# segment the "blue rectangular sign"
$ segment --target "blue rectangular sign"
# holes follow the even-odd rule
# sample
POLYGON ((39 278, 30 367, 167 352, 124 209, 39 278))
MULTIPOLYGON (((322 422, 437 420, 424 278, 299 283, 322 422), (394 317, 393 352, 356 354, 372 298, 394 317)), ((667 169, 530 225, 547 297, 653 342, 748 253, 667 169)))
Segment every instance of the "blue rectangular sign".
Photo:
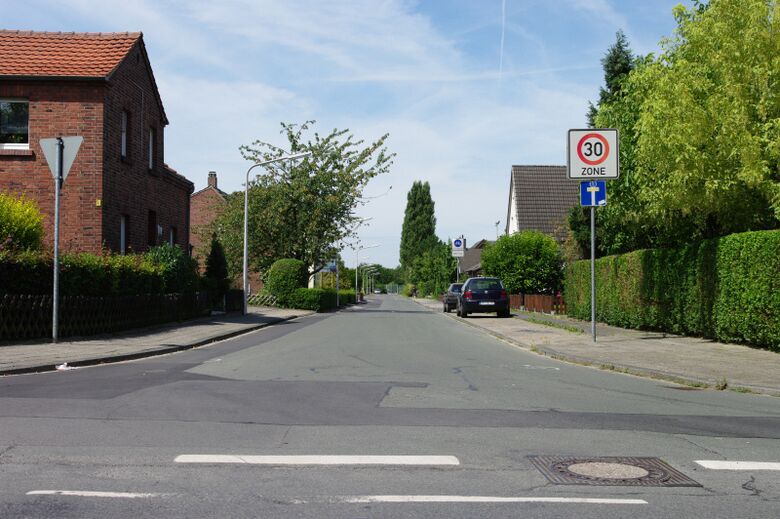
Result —
POLYGON ((606 181, 585 181, 580 183, 581 206, 586 207, 606 206, 606 181))

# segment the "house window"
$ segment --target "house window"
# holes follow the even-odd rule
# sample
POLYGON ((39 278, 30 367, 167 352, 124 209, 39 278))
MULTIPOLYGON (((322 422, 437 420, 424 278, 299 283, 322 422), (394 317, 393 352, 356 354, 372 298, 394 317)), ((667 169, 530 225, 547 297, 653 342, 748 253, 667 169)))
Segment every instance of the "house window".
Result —
POLYGON ((28 124, 29 118, 29 104, 27 100, 0 99, 0 149, 29 149, 29 143, 28 124))
POLYGON ((129 121, 129 113, 126 111, 122 111, 121 116, 121 130, 120 152, 121 158, 127 158, 128 152, 129 121))
POLYGON ((128 216, 123 214, 120 218, 120 240, 119 249, 121 254, 126 254, 127 250, 128 238, 128 216))
POLYGON ((172 226, 170 229, 169 238, 169 245, 173 246, 176 244, 177 240, 177 232, 176 227, 172 226))
POLYGON ((148 157, 148 167, 149 171, 154 171, 155 167, 155 143, 156 133, 154 128, 150 128, 148 138, 148 147, 147 151, 148 157))
POLYGON ((148 232, 147 241, 149 246, 153 247, 157 245, 157 228, 158 228, 156 211, 148 211, 148 232))

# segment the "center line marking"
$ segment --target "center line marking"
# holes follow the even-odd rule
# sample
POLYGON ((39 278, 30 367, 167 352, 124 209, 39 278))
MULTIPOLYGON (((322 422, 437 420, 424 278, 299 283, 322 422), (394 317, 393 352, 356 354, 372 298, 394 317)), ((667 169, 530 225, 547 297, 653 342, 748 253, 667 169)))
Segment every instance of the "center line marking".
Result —
POLYGON ((385 456, 365 455, 209 455, 191 454, 177 456, 174 461, 178 463, 218 463, 241 464, 269 465, 384 465, 429 466, 456 466, 461 464, 456 456, 415 456, 389 455, 385 456))
MULTIPOLYGON (((374 495, 372 496, 347 496, 331 498, 331 502, 350 504, 391 503, 557 503, 631 505, 639 505, 648 504, 646 500, 638 499, 586 498, 546 497, 513 497, 479 496, 437 495, 374 495)), ((312 502, 304 500, 294 500, 295 504, 306 504, 312 502)))
POLYGON ((162 496, 164 494, 152 493, 140 493, 118 492, 90 491, 58 490, 34 490, 26 493, 26 495, 54 495, 69 496, 92 497, 121 498, 149 498, 162 496))
POLYGON ((720 470, 759 470, 780 471, 780 463, 776 462, 762 462, 740 461, 705 460, 704 460, 695 460, 696 463, 707 469, 720 470))

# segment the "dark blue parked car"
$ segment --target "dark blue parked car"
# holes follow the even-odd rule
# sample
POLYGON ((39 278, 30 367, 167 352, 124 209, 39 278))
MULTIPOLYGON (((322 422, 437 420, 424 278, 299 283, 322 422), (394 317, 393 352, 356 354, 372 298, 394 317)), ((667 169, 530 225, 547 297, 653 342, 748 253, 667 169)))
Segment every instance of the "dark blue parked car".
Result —
POLYGON ((489 313, 496 312, 499 317, 510 317, 509 298, 500 279, 488 277, 478 277, 474 278, 469 278, 464 284, 458 297, 457 308, 457 315, 461 317, 465 318, 472 313, 489 313))

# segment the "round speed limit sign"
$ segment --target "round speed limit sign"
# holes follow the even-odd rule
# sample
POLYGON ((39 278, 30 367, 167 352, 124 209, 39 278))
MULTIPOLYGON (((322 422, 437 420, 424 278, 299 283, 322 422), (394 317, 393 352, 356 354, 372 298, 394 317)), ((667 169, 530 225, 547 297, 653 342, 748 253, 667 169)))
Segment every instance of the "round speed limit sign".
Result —
POLYGON ((619 164, 618 137, 616 129, 588 129, 586 130, 569 130, 568 147, 568 177, 572 179, 600 179, 617 178, 619 174, 619 164))

